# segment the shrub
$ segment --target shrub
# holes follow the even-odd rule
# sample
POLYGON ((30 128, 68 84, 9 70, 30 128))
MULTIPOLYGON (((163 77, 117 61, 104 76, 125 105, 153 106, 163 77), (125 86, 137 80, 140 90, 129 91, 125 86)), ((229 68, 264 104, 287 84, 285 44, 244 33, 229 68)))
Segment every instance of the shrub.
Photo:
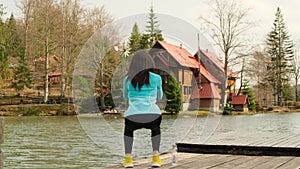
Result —
POLYGON ((165 109, 166 112, 173 113, 178 113, 181 109, 182 104, 181 101, 181 92, 180 87, 173 76, 169 76, 168 85, 167 83, 164 90, 166 97, 167 101, 165 109))
POLYGON ((26 116, 39 115, 42 111, 40 107, 29 107, 31 108, 25 109, 25 113, 22 115, 26 116))
POLYGON ((57 115, 61 115, 60 116, 64 115, 68 115, 67 108, 67 104, 65 103, 61 103, 57 110, 57 115))

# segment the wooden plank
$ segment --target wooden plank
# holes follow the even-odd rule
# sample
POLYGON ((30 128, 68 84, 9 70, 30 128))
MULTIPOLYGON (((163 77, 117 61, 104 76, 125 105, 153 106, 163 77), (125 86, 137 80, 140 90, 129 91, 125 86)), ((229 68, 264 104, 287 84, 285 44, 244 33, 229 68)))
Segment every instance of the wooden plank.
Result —
POLYGON ((239 165, 235 166, 235 168, 240 169, 244 169, 248 168, 246 169, 254 168, 259 165, 265 163, 275 157, 265 156, 259 156, 261 157, 251 158, 250 157, 249 161, 247 161, 239 165))
POLYGON ((294 137, 287 139, 281 142, 276 144, 277 145, 273 145, 273 146, 278 147, 297 147, 298 144, 300 144, 300 134, 296 134, 294 137))
POLYGON ((183 168, 188 165, 198 163, 200 158, 201 160, 202 158, 202 160, 210 158, 211 156, 215 156, 214 155, 210 155, 206 156, 202 155, 200 156, 196 156, 191 158, 185 159, 180 159, 177 163, 171 164, 173 163, 163 164, 161 168, 167 169, 172 168, 183 168))
POLYGON ((294 158, 295 157, 275 157, 269 160, 264 163, 258 164, 260 165, 255 166, 255 169, 263 169, 276 168, 282 165, 283 164, 284 164, 294 158))
POLYGON ((277 169, 299 169, 300 167, 300 157, 296 157, 292 159, 293 160, 288 161, 284 164, 276 168, 277 169))
POLYGON ((300 156, 300 148, 286 147, 277 147, 257 146, 249 146, 229 145, 213 145, 197 144, 177 143, 178 152, 196 153, 211 154, 226 154, 243 155, 247 155, 268 156, 300 156))
MULTIPOLYGON (((180 165, 185 165, 187 163, 194 163, 197 159, 198 156, 201 156, 201 154, 193 154, 181 153, 179 154, 178 155, 178 162, 175 164, 180 165)), ((165 158, 161 156, 162 162, 163 160, 163 165, 159 168, 170 168, 170 166, 174 166, 172 164, 172 156, 170 155, 169 154, 167 158, 165 158)), ((151 157, 150 159, 149 157, 148 162, 144 163, 136 162, 134 168, 140 169, 151 168, 151 157)), ((203 158, 207 158, 209 157, 205 157, 203 158)))
POLYGON ((240 158, 236 158, 235 160, 230 161, 226 163, 220 164, 213 167, 213 169, 231 169, 236 167, 237 166, 249 161, 250 160, 252 160, 259 157, 257 156, 242 156, 234 155, 240 158))
MULTIPOLYGON (((204 169, 209 168, 213 168, 217 166, 224 165, 224 164, 232 162, 237 160, 241 158, 240 156, 227 156, 226 158, 222 158, 221 160, 210 161, 206 161, 206 163, 200 165, 202 166, 199 168, 204 169)), ((225 156, 223 155, 218 155, 221 156, 225 156)))
MULTIPOLYGON (((245 145, 259 145, 267 140, 268 140, 275 137, 276 136, 278 135, 274 133, 267 134, 263 133, 252 133, 245 136, 245 143, 248 143, 245 145)), ((238 146, 238 143, 237 144, 238 146)))
POLYGON ((279 142, 286 139, 287 138, 293 136, 292 134, 278 134, 270 136, 266 136, 267 138, 262 139, 259 141, 250 143, 250 144, 247 145, 251 146, 270 146, 276 143, 277 142, 279 142))
MULTIPOLYGON (((198 159, 194 157, 204 156, 203 155, 203 154, 184 153, 183 153, 179 153, 177 154, 177 158, 178 162, 176 164, 180 165, 188 162, 197 160, 198 159)), ((143 169, 148 168, 151 166, 151 158, 144 158, 146 159, 141 159, 136 161, 135 159, 134 162, 134 168, 139 168, 143 169)), ((163 154, 160 156, 163 162, 162 168, 165 166, 172 166, 172 154, 168 153, 169 154, 163 154)), ((119 165, 107 167, 107 169, 116 169, 123 168, 122 164, 119 164, 119 165)), ((206 157, 200 157, 203 158, 207 158, 211 155, 207 155, 206 157)))
POLYGON ((297 143, 299 144, 295 147, 300 148, 300 143, 297 143))
MULTIPOLYGON (((269 145, 273 147, 277 147, 277 145, 284 142, 288 140, 295 140, 296 138, 295 139, 295 134, 292 134, 288 136, 279 140, 275 140, 274 142, 270 142, 270 144, 269 145)), ((288 145, 284 146, 287 147, 292 147, 294 146, 288 145)))
MULTIPOLYGON (((286 157, 270 156, 246 156, 236 155, 204 154, 180 153, 178 153, 178 162, 174 165, 171 161, 171 154, 163 155, 161 157, 164 163, 160 168, 165 169, 205 169, 232 169, 230 168, 243 169, 245 168, 250 169, 267 169, 271 168, 282 169, 299 169, 300 165, 300 157, 292 157, 284 156, 286 157)), ((142 159, 134 162, 135 166, 133 167, 136 169, 146 169, 151 168, 151 158, 146 159, 142 159)), ((113 167, 106 167, 112 169, 123 168, 121 164, 113 167)))
POLYGON ((193 161, 195 162, 186 163, 182 165, 179 165, 172 168, 177 169, 182 168, 195 169, 208 168, 217 164, 222 163, 225 161, 233 160, 230 158, 235 158, 228 155, 214 155, 207 158, 197 158, 193 161))
POLYGON ((258 146, 262 146, 283 147, 295 147, 300 146, 300 134, 295 134, 291 133, 281 134, 276 133, 266 134, 257 134, 243 135, 239 135, 232 133, 227 133, 225 134, 215 135, 207 141, 206 140, 205 144, 214 145, 239 145, 258 146))
POLYGON ((207 142, 204 144, 208 144, 215 145, 221 144, 225 145, 223 144, 230 145, 236 144, 240 145, 244 145, 248 144, 245 142, 250 139, 243 137, 228 137, 230 138, 225 137, 227 138, 221 138, 214 140, 209 141, 211 142, 207 142))
POLYGON ((221 145, 240 145, 259 146, 268 146, 275 145, 290 139, 298 138, 299 137, 294 135, 296 134, 288 133, 281 134, 275 133, 271 133, 267 134, 263 133, 247 134, 227 133, 223 134, 214 135, 205 142, 205 144, 216 145, 214 144, 221 145))

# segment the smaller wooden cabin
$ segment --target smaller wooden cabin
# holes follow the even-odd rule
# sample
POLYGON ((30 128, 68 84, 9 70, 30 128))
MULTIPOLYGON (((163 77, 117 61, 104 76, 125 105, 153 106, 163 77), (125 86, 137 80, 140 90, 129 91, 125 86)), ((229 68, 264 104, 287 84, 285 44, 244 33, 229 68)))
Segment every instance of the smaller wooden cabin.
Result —
POLYGON ((231 104, 236 111, 240 111, 247 112, 248 110, 249 103, 248 96, 249 95, 236 95, 232 97, 232 99, 231 104))

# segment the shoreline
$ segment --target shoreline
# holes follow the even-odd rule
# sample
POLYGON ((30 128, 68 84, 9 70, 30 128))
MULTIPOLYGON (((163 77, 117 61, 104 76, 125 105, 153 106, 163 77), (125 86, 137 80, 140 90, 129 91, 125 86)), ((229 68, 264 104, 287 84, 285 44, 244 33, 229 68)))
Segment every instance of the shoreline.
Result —
MULTIPOLYGON (((74 108, 73 104, 22 104, 18 105, 8 105, 0 106, 0 116, 64 116, 75 115, 85 117, 85 116, 89 117, 94 116, 104 116, 115 115, 122 116, 123 114, 121 113, 111 112, 93 113, 77 114, 74 108)), ((226 116, 235 115, 253 115, 257 114, 276 113, 295 113, 299 112, 300 114, 300 109, 291 108, 283 107, 275 107, 271 109, 263 109, 259 111, 251 111, 245 112, 237 111, 233 111, 228 114, 226 114, 226 116)), ((182 111, 178 114, 172 113, 168 113, 164 111, 162 111, 162 115, 168 116, 169 115, 180 115, 184 116, 195 115, 200 117, 202 116, 206 116, 214 114, 218 114, 222 115, 222 112, 218 112, 214 113, 207 110, 188 110, 186 111, 182 111)))

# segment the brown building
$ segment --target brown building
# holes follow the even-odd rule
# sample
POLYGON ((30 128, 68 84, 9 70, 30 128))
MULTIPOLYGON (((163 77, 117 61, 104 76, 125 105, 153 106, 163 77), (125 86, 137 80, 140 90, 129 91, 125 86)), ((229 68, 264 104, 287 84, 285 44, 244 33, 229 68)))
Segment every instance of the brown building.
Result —
POLYGON ((232 99, 231 104, 235 110, 240 111, 246 112, 248 111, 248 107, 249 103, 248 96, 246 95, 235 95, 237 96, 233 96, 232 99))
MULTIPOLYGON (((217 87, 221 95, 221 91, 224 91, 224 84, 225 80, 224 69, 224 62, 214 53, 207 50, 199 50, 195 55, 196 58, 200 58, 198 56, 200 53, 200 57, 201 63, 217 80, 221 82, 222 83, 217 84, 217 87)), ((236 88, 235 90, 236 84, 236 79, 238 79, 239 78, 237 74, 236 74, 230 69, 228 69, 227 72, 228 79, 227 80, 227 90, 226 88, 227 96, 227 101, 232 99, 232 96, 234 95, 236 88)), ((223 103, 223 100, 221 100, 220 103, 223 103)))
MULTIPOLYGON (((173 74, 177 80, 180 86, 182 94, 183 110, 192 109, 207 109, 213 111, 218 111, 220 103, 221 95, 221 88, 222 82, 220 81, 221 77, 222 69, 216 69, 214 68, 221 65, 215 65, 215 67, 210 67, 203 63, 200 64, 196 56, 191 54, 184 48, 180 45, 178 46, 161 41, 157 41, 156 43, 150 51, 150 53, 153 57, 157 68, 162 70, 164 70, 160 73, 165 82, 169 74, 173 74), (215 76, 216 72, 212 70, 220 71, 217 75, 220 75, 219 79, 215 76), (199 71, 202 73, 199 75, 199 71)), ((217 63, 210 61, 212 65, 217 63)), ((208 62, 209 58, 205 60, 208 62)))

